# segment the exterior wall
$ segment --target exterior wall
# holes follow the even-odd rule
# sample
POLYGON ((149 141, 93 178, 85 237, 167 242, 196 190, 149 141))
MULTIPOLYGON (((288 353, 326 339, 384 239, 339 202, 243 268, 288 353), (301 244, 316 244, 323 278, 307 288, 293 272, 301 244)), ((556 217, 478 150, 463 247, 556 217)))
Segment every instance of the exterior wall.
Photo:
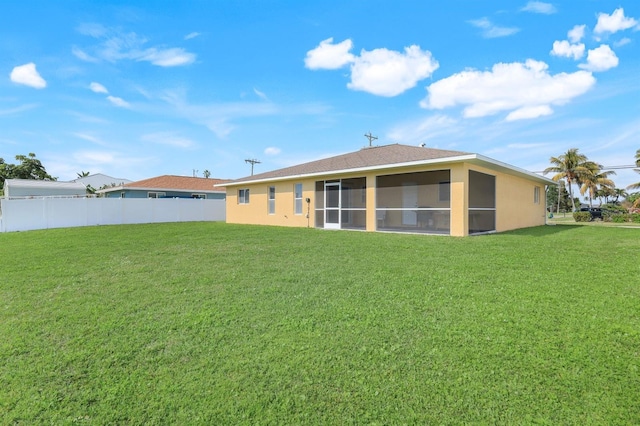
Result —
POLYGON ((508 174, 476 166, 473 166, 469 169, 492 175, 496 177, 496 231, 499 232, 516 229, 544 225, 546 222, 546 198, 545 185, 533 181, 508 174), (539 204, 534 204, 534 189, 536 186, 540 188, 539 193, 539 204))
POLYGON ((234 186, 227 186, 226 191, 226 219, 228 223, 304 227, 315 227, 315 181, 365 177, 367 186, 366 199, 366 231, 377 231, 376 204, 376 177, 382 175, 400 174, 427 171, 450 170, 450 186, 451 190, 450 209, 450 236, 465 236, 469 234, 468 211, 468 198, 469 170, 473 170, 496 177, 496 232, 545 224, 545 189, 543 184, 493 170, 465 163, 439 164, 430 167, 420 166, 388 169, 339 175, 331 175, 302 179, 291 179, 234 186), (303 210, 301 215, 294 214, 294 187, 296 183, 303 183, 303 210), (268 189, 271 185, 275 187, 275 214, 268 214, 268 189), (249 204, 238 204, 238 193, 239 189, 250 189, 249 204), (536 205, 533 202, 534 186, 540 186, 540 204, 536 205), (304 201, 307 197, 311 200, 310 205, 304 201))
POLYGON ((226 215, 228 223, 249 224, 302 227, 314 227, 315 219, 314 213, 315 197, 315 179, 300 179, 296 180, 288 180, 277 182, 267 182, 241 186, 227 187, 226 192, 226 215), (302 214, 295 214, 294 186, 298 183, 302 183, 302 214), (268 214, 268 189, 271 185, 275 187, 275 214, 268 214), (240 189, 249 189, 249 204, 238 204, 238 193, 240 189), (305 202, 306 197, 310 199, 310 204, 305 202))

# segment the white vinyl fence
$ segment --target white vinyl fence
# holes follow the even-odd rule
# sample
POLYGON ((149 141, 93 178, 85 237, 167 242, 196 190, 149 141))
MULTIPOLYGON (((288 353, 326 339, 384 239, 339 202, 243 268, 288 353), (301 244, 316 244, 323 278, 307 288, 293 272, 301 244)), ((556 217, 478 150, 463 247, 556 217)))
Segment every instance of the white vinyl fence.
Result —
POLYGON ((0 199, 0 232, 23 231, 41 229, 102 225, 194 221, 225 221, 225 200, 191 199, 159 199, 147 198, 143 199, 111 198, 66 198, 44 197, 45 198, 0 199))

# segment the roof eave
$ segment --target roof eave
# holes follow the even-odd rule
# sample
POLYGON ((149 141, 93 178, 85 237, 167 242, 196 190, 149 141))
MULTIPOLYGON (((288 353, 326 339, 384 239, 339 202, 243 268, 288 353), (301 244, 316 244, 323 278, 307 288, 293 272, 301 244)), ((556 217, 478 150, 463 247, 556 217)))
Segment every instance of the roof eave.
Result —
POLYGON ((347 169, 334 170, 321 172, 274 177, 250 180, 245 180, 238 182, 228 182, 224 184, 214 185, 216 187, 220 186, 231 187, 260 183, 265 183, 277 181, 302 179, 332 175, 350 173, 366 172, 376 170, 385 170, 397 168, 407 168, 415 166, 465 162, 486 166, 487 163, 497 169, 505 171, 510 174, 522 175, 548 185, 555 185, 556 182, 523 169, 477 154, 466 154, 457 156, 407 162, 387 164, 347 169))

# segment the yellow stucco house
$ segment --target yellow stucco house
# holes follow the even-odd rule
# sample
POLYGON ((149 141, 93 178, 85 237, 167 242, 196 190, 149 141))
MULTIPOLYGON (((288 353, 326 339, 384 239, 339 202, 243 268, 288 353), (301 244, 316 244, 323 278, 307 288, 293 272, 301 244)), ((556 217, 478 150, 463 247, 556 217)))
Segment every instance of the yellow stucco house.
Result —
POLYGON ((438 234, 462 236, 543 225, 546 219, 546 205, 545 186, 557 184, 549 179, 478 154, 397 144, 367 147, 358 151, 242 178, 226 183, 226 219, 228 223, 307 227, 359 230, 438 234))

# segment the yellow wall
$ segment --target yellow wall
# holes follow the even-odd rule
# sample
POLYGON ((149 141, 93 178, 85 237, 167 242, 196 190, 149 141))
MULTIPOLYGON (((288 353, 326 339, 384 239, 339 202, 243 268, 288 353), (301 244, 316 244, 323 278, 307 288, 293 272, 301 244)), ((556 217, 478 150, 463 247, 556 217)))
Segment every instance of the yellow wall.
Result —
POLYGON ((306 227, 315 227, 315 181, 324 180, 365 177, 367 186, 366 203, 366 231, 375 231, 377 226, 375 209, 376 203, 376 176, 398 173, 410 173, 419 171, 442 170, 450 169, 451 191, 451 211, 450 236, 468 236, 468 188, 469 170, 473 170, 491 175, 496 177, 496 228, 497 232, 545 224, 545 201, 546 197, 544 185, 519 177, 465 163, 456 163, 451 165, 439 165, 431 167, 419 166, 407 168, 387 169, 364 173, 355 173, 304 179, 297 179, 237 186, 227 187, 226 208, 226 221, 230 223, 306 227), (303 210, 301 215, 294 214, 294 187, 296 183, 303 183, 303 210), (268 214, 268 186, 276 186, 275 214, 268 214), (237 204, 238 189, 250 189, 250 204, 237 204), (535 186, 540 186, 540 201, 537 205, 533 203, 535 186), (310 205, 305 202, 306 198, 311 200, 310 205))
POLYGON ((226 206, 226 222, 231 223, 286 226, 305 227, 309 224, 310 228, 314 226, 314 202, 315 180, 297 180, 291 181, 272 182, 233 187, 227 187, 226 206), (303 183, 303 189, 302 214, 294 214, 294 187, 295 183, 303 183), (268 189, 271 185, 275 187, 275 214, 268 214, 268 189), (250 189, 249 204, 238 204, 238 189, 250 189), (305 200, 308 196, 311 200, 308 222, 307 218, 307 204, 305 200))
POLYGON ((546 194, 544 185, 524 178, 476 166, 470 166, 469 169, 495 176, 496 178, 496 231, 499 232, 528 227, 544 225, 546 222, 546 194), (540 187, 539 194, 539 203, 534 205, 534 187, 540 187))

